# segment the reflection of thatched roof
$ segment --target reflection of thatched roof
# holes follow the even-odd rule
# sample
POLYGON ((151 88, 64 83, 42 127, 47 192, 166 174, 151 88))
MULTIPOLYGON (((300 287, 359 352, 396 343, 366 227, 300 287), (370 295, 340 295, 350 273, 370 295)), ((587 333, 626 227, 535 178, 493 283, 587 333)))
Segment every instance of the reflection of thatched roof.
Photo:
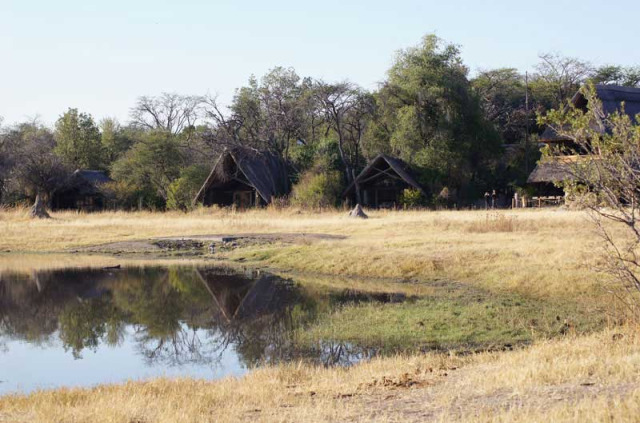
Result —
POLYGON ((379 177, 388 177, 399 178, 409 185, 419 190, 426 197, 426 193, 422 185, 417 182, 412 173, 408 164, 401 159, 382 154, 378 154, 356 178, 356 180, 344 191, 343 196, 346 197, 350 195, 354 192, 356 183, 362 185, 379 177))
POLYGON ((273 198, 287 194, 289 187, 286 163, 276 154, 265 151, 258 151, 248 148, 236 147, 225 150, 220 156, 196 197, 194 203, 203 201, 207 189, 213 185, 229 182, 233 178, 232 171, 235 164, 249 183, 258 193, 266 203, 270 203, 273 198))
MULTIPOLYGON (((603 112, 608 115, 613 113, 622 111, 622 105, 624 102, 624 112, 633 119, 640 111, 640 88, 618 86, 614 85, 606 85, 600 84, 595 86, 597 98, 602 102, 603 112)), ((549 142, 566 141, 568 140, 557 134, 553 128, 547 127, 539 139, 544 142, 549 142)), ((582 93, 578 91, 571 100, 571 103, 577 108, 586 112, 588 106, 588 102, 582 93)))
POLYGON ((196 274, 211 296, 222 315, 228 322, 247 319, 275 312, 282 309, 290 300, 291 286, 275 276, 266 274, 257 279, 252 279, 240 274, 225 274, 207 272, 206 270, 196 269, 196 274))
POLYGON ((539 162, 528 178, 527 183, 549 183, 560 182, 566 180, 570 180, 574 177, 570 167, 576 162, 578 156, 564 156, 550 159, 546 161, 539 162))

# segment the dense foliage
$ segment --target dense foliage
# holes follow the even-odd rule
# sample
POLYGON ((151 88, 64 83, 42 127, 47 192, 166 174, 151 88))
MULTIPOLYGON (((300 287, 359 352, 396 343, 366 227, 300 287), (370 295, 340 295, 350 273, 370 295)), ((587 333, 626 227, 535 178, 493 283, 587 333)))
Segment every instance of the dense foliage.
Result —
POLYGON ((417 45, 398 52, 384 80, 376 90, 370 92, 348 81, 331 82, 300 76, 292 68, 276 67, 260 78, 252 77, 246 86, 238 88, 229 107, 223 107, 215 97, 164 93, 155 97, 141 96, 130 111, 130 121, 124 125, 109 117, 97 123, 91 115, 72 108, 61 115, 52 130, 35 121, 0 127, 0 201, 7 204, 32 199, 39 193, 45 198, 64 186, 67 175, 75 169, 105 170, 115 182, 109 184, 110 204, 123 208, 187 209, 218 154, 226 147, 238 145, 275 152, 290 164, 293 189, 292 201, 308 206, 339 204, 341 189, 351 184, 368 160, 380 153, 392 154, 410 163, 428 192, 421 204, 442 206, 473 204, 488 190, 516 190, 523 186, 539 155, 536 138, 543 128, 534 116, 559 107, 585 82, 637 86, 640 82, 640 68, 609 65, 596 68, 578 59, 549 54, 542 55, 534 72, 524 75, 512 68, 484 70, 471 77, 457 47, 429 34, 417 45))

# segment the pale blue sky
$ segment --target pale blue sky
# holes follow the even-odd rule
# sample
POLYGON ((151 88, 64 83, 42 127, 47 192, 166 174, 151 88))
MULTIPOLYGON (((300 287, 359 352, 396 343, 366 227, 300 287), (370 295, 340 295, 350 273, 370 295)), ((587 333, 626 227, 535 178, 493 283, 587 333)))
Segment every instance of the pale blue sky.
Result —
POLYGON ((500 0, 492 1, 372 0, 368 1, 324 0, 311 3, 302 1, 130 0, 91 1, 87 0, 0 0, 0 113, 6 124, 38 115, 49 125, 70 106, 93 114, 97 120, 112 115, 124 122, 137 96, 158 94, 164 91, 192 94, 218 93, 227 103, 236 88, 244 84, 252 73, 259 76, 276 65, 293 66, 300 75, 335 80, 348 79, 372 90, 383 78, 396 50, 416 44, 424 34, 433 32, 448 41, 461 45, 464 62, 473 70, 509 66, 531 71, 539 53, 554 51, 598 63, 638 64, 640 2, 629 0, 605 3, 599 0, 571 1, 556 0, 518 1, 500 0))

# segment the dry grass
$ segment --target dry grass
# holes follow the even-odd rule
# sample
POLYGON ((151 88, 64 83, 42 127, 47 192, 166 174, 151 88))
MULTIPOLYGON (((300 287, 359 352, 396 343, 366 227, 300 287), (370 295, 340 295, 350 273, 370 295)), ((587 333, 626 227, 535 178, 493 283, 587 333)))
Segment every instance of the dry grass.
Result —
MULTIPOLYGON (((637 421, 640 374, 640 345, 635 328, 628 328, 584 336, 539 342, 524 350, 459 357, 430 354, 419 356, 378 359, 347 369, 326 369, 292 365, 256 370, 243 378, 209 382, 192 380, 133 382, 120 386, 106 386, 85 390, 63 390, 0 398, 0 421, 88 422, 259 421, 428 421, 637 421)), ((370 212, 370 220, 350 220, 341 212, 311 213, 294 210, 261 210, 239 213, 216 210, 201 210, 191 213, 107 213, 88 215, 57 212, 52 220, 34 221, 17 211, 0 211, 0 251, 13 251, 0 256, 0 268, 29 269, 16 252, 49 252, 102 243, 167 236, 225 233, 324 233, 345 235, 349 238, 289 245, 262 245, 236 250, 220 258, 292 271, 322 274, 321 285, 334 286, 347 283, 331 275, 357 275, 358 279, 349 283, 379 291, 398 290, 398 285, 378 278, 392 278, 410 282, 400 289, 408 294, 422 294, 430 289, 420 284, 426 281, 457 281, 487 290, 555 301, 578 301, 586 307, 598 307, 607 300, 591 267, 596 262, 598 242, 583 212, 554 210, 501 212, 489 215, 485 212, 370 212)), ((32 254, 27 259, 43 268, 60 262, 59 256, 32 254)), ((81 261, 110 264, 112 258, 74 258, 81 261)))
POLYGON ((593 261, 596 240, 583 213, 567 211, 526 211, 502 212, 488 217, 486 212, 371 212, 368 221, 354 221, 341 212, 313 213, 291 210, 278 211, 259 210, 243 213, 203 209, 189 214, 175 213, 125 213, 121 212, 94 214, 56 213, 51 220, 29 220, 22 212, 0 211, 0 251, 23 252, 61 251, 72 248, 118 241, 145 239, 152 237, 224 233, 325 233, 349 236, 346 240, 329 240, 307 244, 262 246, 236 251, 229 255, 229 259, 242 259, 251 264, 267 265, 275 268, 332 275, 353 275, 363 278, 383 278, 432 280, 447 279, 479 284, 488 289, 514 290, 537 296, 592 294, 595 280, 585 264, 593 261))
POLYGON ((463 357, 428 354, 421 356, 378 359, 346 369, 327 369, 295 364, 257 370, 242 378, 231 378, 214 382, 191 380, 156 380, 148 382, 132 382, 119 386, 103 386, 96 388, 37 392, 27 396, 6 396, 0 398, 0 421, 13 422, 33 421, 44 422, 124 422, 331 421, 521 421, 526 422, 543 421, 637 421, 640 374, 640 342, 635 329, 621 328, 616 332, 608 331, 595 335, 544 342, 527 349, 502 353, 487 353, 463 357))

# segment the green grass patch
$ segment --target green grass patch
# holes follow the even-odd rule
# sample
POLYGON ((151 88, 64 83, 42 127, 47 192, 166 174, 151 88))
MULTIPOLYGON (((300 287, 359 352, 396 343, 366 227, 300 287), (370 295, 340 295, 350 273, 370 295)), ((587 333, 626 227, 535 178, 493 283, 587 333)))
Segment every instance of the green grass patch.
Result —
POLYGON ((575 303, 551 303, 517 296, 512 294, 498 295, 459 284, 444 284, 436 290, 436 295, 405 301, 401 303, 365 303, 345 305, 321 316, 308 327, 298 331, 297 338, 301 345, 311 346, 320 341, 343 342, 369 348, 376 348, 385 353, 405 352, 433 349, 450 349, 471 350, 502 347, 565 334, 573 332, 584 333, 603 327, 605 323, 604 314, 594 314, 581 309, 575 303))

